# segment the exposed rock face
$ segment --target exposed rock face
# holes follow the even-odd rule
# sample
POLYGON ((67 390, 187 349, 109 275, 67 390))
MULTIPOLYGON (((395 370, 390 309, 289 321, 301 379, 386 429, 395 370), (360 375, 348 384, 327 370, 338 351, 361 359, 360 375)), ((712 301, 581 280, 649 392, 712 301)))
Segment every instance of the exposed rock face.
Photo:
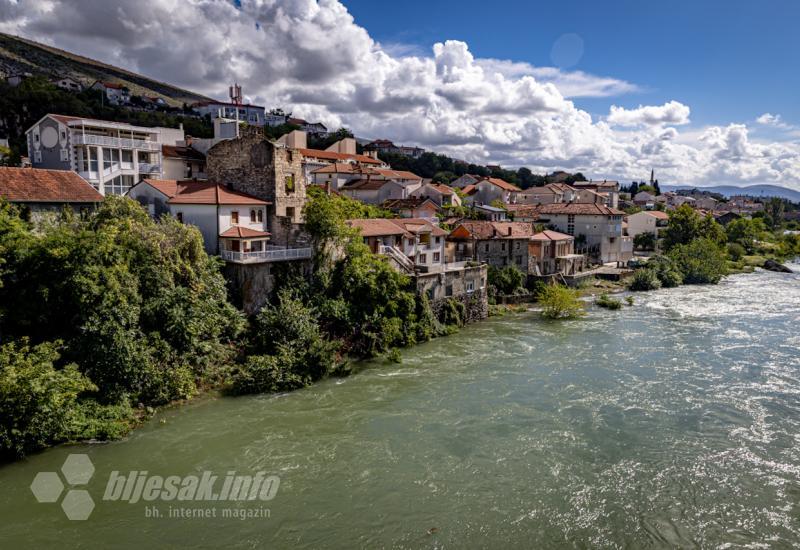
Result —
POLYGON ((785 266, 771 259, 767 259, 764 263, 762 267, 766 270, 777 272, 786 273, 792 273, 792 270, 785 266))

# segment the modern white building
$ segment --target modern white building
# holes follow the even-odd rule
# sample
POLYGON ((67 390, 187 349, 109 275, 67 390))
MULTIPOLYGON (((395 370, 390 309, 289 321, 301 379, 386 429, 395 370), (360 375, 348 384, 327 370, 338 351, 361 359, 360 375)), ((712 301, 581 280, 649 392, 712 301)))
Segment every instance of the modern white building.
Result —
POLYGON ((162 177, 162 131, 173 139, 173 134, 183 130, 140 127, 129 124, 53 114, 47 114, 26 131, 29 156, 33 167, 50 169, 75 171, 102 194, 125 194, 136 182, 145 177, 162 177))
POLYGON ((193 104, 192 108, 202 116, 208 115, 212 121, 218 118, 238 120, 252 125, 261 126, 265 125, 265 108, 261 106, 246 104, 239 104, 217 101, 206 101, 193 104))

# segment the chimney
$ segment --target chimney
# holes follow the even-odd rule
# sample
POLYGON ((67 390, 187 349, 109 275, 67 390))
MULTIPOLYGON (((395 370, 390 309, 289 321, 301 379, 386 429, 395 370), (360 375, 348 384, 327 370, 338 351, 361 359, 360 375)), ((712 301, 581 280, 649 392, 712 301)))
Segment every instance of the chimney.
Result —
POLYGON ((331 193, 331 184, 330 180, 327 180, 325 184, 325 191, 326 195, 330 195, 331 193))
POLYGON ((509 237, 512 235, 512 227, 509 225, 507 229, 507 233, 509 237))

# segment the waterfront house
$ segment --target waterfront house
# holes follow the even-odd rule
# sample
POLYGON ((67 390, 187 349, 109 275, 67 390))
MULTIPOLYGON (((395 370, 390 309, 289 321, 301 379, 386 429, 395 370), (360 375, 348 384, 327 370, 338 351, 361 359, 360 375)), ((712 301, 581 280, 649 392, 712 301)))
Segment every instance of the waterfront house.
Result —
POLYGON ((448 257, 453 257, 457 261, 479 261, 500 268, 512 265, 526 273, 531 272, 529 265, 529 250, 528 243, 535 232, 533 224, 524 222, 496 222, 481 220, 464 221, 459 223, 448 235, 448 257))
POLYGON ((418 270, 425 272, 441 271, 445 262, 445 239, 447 233, 429 220, 421 218, 412 218, 390 219, 374 218, 376 219, 353 219, 346 221, 350 226, 359 229, 362 237, 373 253, 387 255, 395 264, 398 269, 412 273, 418 270))
POLYGON ((632 240, 622 235, 622 219, 624 212, 601 204, 561 203, 560 204, 542 205, 537 208, 540 223, 557 231, 576 237, 575 248, 578 253, 585 253, 599 263, 625 262, 632 257, 632 240))
POLYGON ((129 124, 53 114, 47 114, 26 131, 27 144, 33 167, 75 171, 102 194, 125 194, 139 179, 147 177, 162 178, 162 131, 172 139, 173 134, 182 134, 182 130, 134 126, 129 124))
POLYGON ((574 250, 574 237, 558 232, 550 230, 546 230, 532 235, 529 242, 529 265, 533 275, 540 276, 547 276, 557 274, 568 276, 575 275, 584 269, 586 257, 581 254, 576 254, 574 250))
POLYGON ((669 215, 665 212, 655 210, 650 211, 643 211, 633 214, 627 216, 627 235, 633 238, 642 233, 652 233, 657 241, 660 236, 660 232, 669 225, 669 215))
POLYGON ((49 215, 58 215, 65 207, 79 213, 93 209, 103 201, 103 196, 74 171, 8 167, 0 167, 0 198, 20 206, 23 210, 24 216, 38 222, 49 215))

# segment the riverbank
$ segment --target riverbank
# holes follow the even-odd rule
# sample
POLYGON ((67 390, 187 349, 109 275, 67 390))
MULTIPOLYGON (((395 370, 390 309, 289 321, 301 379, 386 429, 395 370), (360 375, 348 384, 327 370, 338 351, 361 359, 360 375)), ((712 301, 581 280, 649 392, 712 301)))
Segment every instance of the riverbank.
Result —
MULTIPOLYGON (((180 546, 186 540, 201 539, 206 547, 506 547, 756 546, 765 540, 783 548, 800 544, 792 487, 800 485, 800 452, 794 443, 800 424, 797 336, 793 329, 800 314, 798 276, 762 272, 728 277, 718 285, 697 285, 638 294, 636 307, 610 312, 593 309, 581 321, 545 322, 535 312, 495 317, 447 337, 405 349, 401 365, 372 360, 354 377, 325 380, 294 393, 196 401, 161 413, 123 442, 56 448, 0 469, 1 540, 11 547, 98 546, 133 548, 143 544, 180 546), (176 502, 109 503, 101 499, 111 470, 180 476, 204 471, 275 474, 281 483, 268 520, 147 518, 148 507, 165 511, 176 502), (28 489, 37 472, 58 471, 67 456, 76 452, 89 454, 96 471, 86 487, 97 506, 86 522, 66 521, 58 504, 37 504, 28 489)), ((202 509, 220 504, 187 501, 180 506, 202 509)))

